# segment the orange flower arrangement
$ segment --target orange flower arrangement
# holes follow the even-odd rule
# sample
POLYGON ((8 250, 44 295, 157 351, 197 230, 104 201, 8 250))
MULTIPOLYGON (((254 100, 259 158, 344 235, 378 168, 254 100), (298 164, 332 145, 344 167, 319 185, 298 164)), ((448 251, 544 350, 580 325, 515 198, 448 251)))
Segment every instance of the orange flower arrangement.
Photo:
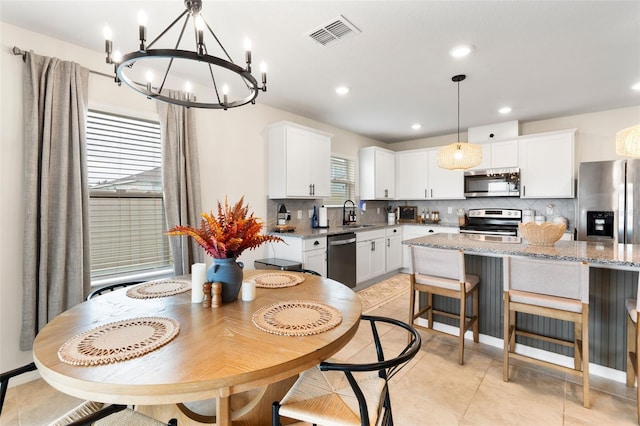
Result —
POLYGON ((261 219, 254 217, 253 213, 248 214, 249 205, 243 206, 244 196, 231 208, 225 197, 224 209, 218 200, 218 211, 217 216, 212 213, 202 213, 201 228, 178 225, 168 231, 167 235, 186 235, 192 237, 199 245, 203 247, 208 255, 218 259, 239 257, 244 250, 253 249, 267 242, 284 241, 279 237, 260 234, 263 224, 261 219))

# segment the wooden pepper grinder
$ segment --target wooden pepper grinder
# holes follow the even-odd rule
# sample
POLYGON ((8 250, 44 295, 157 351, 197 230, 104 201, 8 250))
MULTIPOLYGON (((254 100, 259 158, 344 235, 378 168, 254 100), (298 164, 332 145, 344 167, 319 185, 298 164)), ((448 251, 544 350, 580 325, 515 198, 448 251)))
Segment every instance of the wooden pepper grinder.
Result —
POLYGON ((211 291, 212 283, 206 281, 203 285, 203 291, 204 295, 202 303, 203 307, 207 308, 211 307, 212 301, 212 295, 211 291))
POLYGON ((222 289, 222 283, 220 282, 215 282, 212 284, 211 291, 211 307, 213 308, 217 308, 221 306, 222 304, 222 299, 221 295, 222 289))

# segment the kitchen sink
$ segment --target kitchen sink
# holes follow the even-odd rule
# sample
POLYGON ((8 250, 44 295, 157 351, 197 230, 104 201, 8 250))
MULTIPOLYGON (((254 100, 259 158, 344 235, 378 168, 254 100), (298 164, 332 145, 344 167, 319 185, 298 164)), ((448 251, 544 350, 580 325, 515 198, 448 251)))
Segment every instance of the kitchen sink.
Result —
POLYGON ((342 225, 341 227, 344 229, 353 229, 366 228, 371 227, 376 225, 364 224, 350 224, 348 225, 342 225))

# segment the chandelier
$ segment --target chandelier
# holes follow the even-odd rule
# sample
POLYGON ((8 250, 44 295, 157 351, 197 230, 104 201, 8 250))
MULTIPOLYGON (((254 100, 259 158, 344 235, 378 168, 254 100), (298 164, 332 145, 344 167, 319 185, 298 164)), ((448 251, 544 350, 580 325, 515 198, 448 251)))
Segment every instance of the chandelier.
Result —
POLYGON ((635 158, 640 158, 640 124, 621 130, 616 133, 616 154, 618 155, 635 158))
POLYGON ((112 32, 108 27, 104 27, 106 62, 114 65, 115 82, 119 84, 123 82, 136 91, 150 98, 187 107, 222 109, 237 107, 250 103, 254 104, 260 90, 266 91, 266 66, 261 64, 261 87, 252 73, 251 44, 245 39, 245 67, 235 64, 227 51, 200 12, 202 7, 202 0, 184 0, 185 10, 151 42, 147 44, 147 18, 143 11, 138 13, 139 31, 139 49, 122 55, 118 50, 113 50, 112 32), (215 42, 207 46, 204 35, 206 29, 215 42), (183 92, 177 97, 169 95, 169 89, 177 89, 183 92), (173 44, 166 40, 172 35, 176 37, 173 44), (220 51, 219 56, 214 56, 213 51, 220 51), (186 31, 193 36, 184 37, 186 31), (203 88, 196 92, 193 87, 203 88), (206 86, 197 86, 198 81, 206 86), (165 46, 156 48, 156 44, 165 46))
POLYGON ((456 75, 452 77, 452 81, 457 83, 458 91, 458 110, 457 133, 457 142, 440 148, 437 153, 437 165, 441 168, 453 170, 465 170, 476 166, 480 164, 482 160, 482 150, 481 146, 460 141, 459 130, 460 132, 460 98, 459 83, 465 79, 467 75, 456 75))

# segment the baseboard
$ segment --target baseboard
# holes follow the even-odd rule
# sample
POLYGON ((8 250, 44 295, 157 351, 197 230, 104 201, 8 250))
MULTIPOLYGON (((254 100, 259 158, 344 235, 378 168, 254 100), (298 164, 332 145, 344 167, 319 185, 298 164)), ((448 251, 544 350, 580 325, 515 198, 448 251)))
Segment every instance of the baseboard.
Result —
MULTIPOLYGON (((538 349, 521 344, 516 344, 515 352, 541 360, 554 363, 565 366, 569 368, 573 368, 573 358, 563 355, 538 349)), ((589 374, 626 384, 626 372, 595 364, 589 362, 589 374)), ((503 339, 498 338, 491 336, 479 334, 479 342, 496 348, 503 349, 503 339)), ((434 330, 457 336, 459 328, 438 322, 434 322, 434 330)), ((423 327, 428 327, 428 321, 423 318, 418 318, 415 323, 423 327)), ((467 331, 464 338, 473 340, 473 335, 472 331, 467 331)))

